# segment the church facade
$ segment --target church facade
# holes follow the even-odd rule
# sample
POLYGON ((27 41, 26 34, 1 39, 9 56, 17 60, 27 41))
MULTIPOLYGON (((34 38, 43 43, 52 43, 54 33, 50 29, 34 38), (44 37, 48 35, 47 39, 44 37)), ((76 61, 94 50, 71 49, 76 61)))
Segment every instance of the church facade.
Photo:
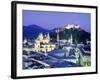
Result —
POLYGON ((56 45, 50 42, 50 38, 49 33, 44 35, 43 33, 40 33, 37 38, 36 38, 34 42, 34 46, 33 51, 47 53, 49 51, 54 50, 56 47, 56 45))

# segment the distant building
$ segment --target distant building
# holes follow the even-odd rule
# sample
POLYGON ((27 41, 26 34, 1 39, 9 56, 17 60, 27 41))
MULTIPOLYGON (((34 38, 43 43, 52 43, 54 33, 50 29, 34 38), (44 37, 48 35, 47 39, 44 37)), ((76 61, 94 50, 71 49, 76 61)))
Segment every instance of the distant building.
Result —
POLYGON ((69 42, 71 46, 73 43, 73 39, 72 34, 71 36, 68 40, 68 44, 69 42))
POLYGON ((62 59, 66 61, 68 61, 73 63, 77 63, 78 62, 78 59, 75 54, 73 55, 70 52, 69 50, 61 50, 61 49, 53 50, 49 52, 48 53, 49 55, 54 57, 58 59, 62 59), (71 54, 71 55, 70 55, 71 54))
POLYGON ((27 39, 24 39, 23 44, 26 44, 27 43, 27 39))
POLYGON ((69 29, 74 28, 79 29, 80 27, 80 25, 76 24, 69 24, 63 27, 66 29, 69 29))
POLYGON ((41 32, 38 37, 37 38, 36 40, 35 38, 34 45, 33 51, 34 49, 34 51, 47 53, 49 51, 54 50, 56 46, 54 46, 56 45, 50 42, 50 38, 49 33, 47 35, 43 35, 41 32))

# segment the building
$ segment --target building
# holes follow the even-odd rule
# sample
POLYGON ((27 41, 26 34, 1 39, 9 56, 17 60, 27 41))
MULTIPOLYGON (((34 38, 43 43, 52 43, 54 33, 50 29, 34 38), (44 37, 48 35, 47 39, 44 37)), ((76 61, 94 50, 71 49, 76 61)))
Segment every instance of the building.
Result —
POLYGON ((53 50, 54 50, 56 46, 54 46, 56 45, 50 42, 50 38, 49 33, 44 35, 42 34, 44 33, 40 33, 38 37, 36 38, 34 42, 34 46, 33 51, 40 52, 48 53, 46 52, 53 50))
POLYGON ((73 43, 73 39, 72 34, 71 36, 68 40, 68 44, 69 42, 71 46, 73 43))
POLYGON ((49 53, 48 51, 48 55, 52 56, 58 59, 62 59, 61 60, 63 59, 64 61, 68 61, 76 64, 79 63, 78 57, 79 57, 78 53, 74 51, 71 50, 73 49, 68 47, 68 49, 64 50, 59 49, 50 51, 49 53))
POLYGON ((67 24, 69 25, 65 25, 64 28, 67 29, 75 28, 78 29, 80 28, 80 25, 76 24, 67 24))

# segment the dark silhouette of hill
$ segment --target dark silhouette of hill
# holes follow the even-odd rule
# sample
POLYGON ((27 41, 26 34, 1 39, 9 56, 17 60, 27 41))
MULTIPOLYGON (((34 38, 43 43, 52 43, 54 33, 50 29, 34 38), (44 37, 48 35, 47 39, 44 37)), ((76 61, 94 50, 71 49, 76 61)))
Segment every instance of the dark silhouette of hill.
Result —
MULTIPOLYGON (((89 40, 90 42, 90 33, 85 31, 86 30, 84 30, 80 28, 76 29, 78 28, 71 28, 69 29, 62 29, 64 30, 60 29, 59 30, 59 34, 60 40, 64 39, 68 39, 67 40, 71 37, 72 34, 73 39, 73 43, 80 43, 81 42, 86 43, 86 40, 89 40)), ((51 31, 53 32, 50 32, 50 35, 53 40, 56 41, 57 35, 56 31, 57 29, 56 28, 51 31)))
POLYGON ((34 39, 40 34, 38 33, 42 33, 45 34, 49 32, 49 30, 47 30, 37 25, 31 25, 27 26, 23 26, 23 40, 25 38, 30 39, 34 39))

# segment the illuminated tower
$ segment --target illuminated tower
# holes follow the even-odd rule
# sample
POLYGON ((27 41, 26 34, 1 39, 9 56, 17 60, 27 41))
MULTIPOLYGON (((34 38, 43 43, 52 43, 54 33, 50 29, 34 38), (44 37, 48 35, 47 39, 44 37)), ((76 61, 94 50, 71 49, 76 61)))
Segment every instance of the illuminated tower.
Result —
POLYGON ((43 34, 41 32, 38 37, 38 38, 40 41, 43 40, 43 34))
POLYGON ((73 38, 71 33, 70 44, 73 44, 73 38))
POLYGON ((47 37, 50 42, 50 36, 48 32, 47 37))
POLYGON ((57 39, 58 49, 60 45, 59 36, 59 29, 56 30, 57 35, 57 39))

